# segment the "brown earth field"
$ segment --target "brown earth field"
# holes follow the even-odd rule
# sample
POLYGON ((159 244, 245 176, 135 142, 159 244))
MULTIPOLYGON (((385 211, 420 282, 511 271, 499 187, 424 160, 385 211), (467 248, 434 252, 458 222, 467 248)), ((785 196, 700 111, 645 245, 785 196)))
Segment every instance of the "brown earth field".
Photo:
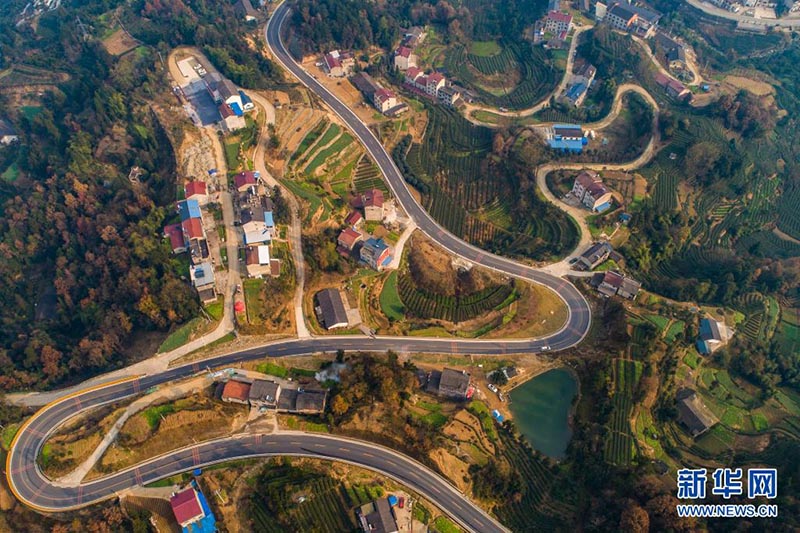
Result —
POLYGON ((126 32, 120 28, 102 42, 104 47, 110 55, 120 56, 135 48, 141 44, 141 43, 126 32))

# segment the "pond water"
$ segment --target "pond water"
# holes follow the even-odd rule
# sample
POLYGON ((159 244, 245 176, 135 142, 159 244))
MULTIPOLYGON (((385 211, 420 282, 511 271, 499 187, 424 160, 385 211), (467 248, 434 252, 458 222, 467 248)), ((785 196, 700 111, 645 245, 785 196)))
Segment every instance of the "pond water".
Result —
POLYGON ((558 459, 564 457, 572 432, 569 423, 569 418, 572 402, 578 390, 578 384, 575 377, 565 369, 554 369, 538 376, 513 389, 510 394, 511 401, 510 408, 516 426, 521 434, 526 437, 534 449, 548 456, 558 459))

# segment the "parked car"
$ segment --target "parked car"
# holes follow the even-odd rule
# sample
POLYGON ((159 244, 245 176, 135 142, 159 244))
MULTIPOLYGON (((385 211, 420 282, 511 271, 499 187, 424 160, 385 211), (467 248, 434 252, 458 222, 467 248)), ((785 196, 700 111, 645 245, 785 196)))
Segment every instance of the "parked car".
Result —
POLYGON ((489 390, 495 393, 499 392, 498 391, 498 388, 493 384, 488 384, 488 386, 489 390))
POLYGON ((398 507, 402 509, 403 508, 404 508, 405 503, 405 499, 402 495, 399 499, 398 503, 398 507))

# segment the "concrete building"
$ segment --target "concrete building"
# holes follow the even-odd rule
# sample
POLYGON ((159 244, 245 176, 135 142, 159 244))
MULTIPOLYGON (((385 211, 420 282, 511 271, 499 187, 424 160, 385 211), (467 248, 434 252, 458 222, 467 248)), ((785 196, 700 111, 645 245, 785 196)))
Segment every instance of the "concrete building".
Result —
POLYGON ((382 239, 378 239, 371 237, 364 242, 360 249, 360 259, 369 266, 374 269, 380 271, 391 261, 391 249, 382 239))
POLYGON ((634 25, 638 17, 636 13, 632 11, 628 5, 615 4, 608 9, 604 18, 603 21, 612 28, 623 31, 630 31, 636 28, 634 25))
POLYGON ((169 500, 170 506, 174 516, 183 533, 211 533, 217 530, 215 518, 205 497, 197 488, 194 480, 191 485, 183 490, 172 494, 169 500))
POLYGON ((453 107, 460 98, 462 94, 456 89, 451 86, 444 86, 438 90, 438 99, 440 103, 453 107))
POLYGON ((249 402, 252 407, 264 407, 270 409, 277 409, 278 405, 278 401, 281 391, 281 387, 277 382, 265 380, 255 379, 251 385, 249 393, 249 402))
POLYGON ((250 392, 251 388, 251 384, 247 382, 235 380, 230 380, 224 385, 221 397, 222 401, 230 403, 237 403, 245 405, 248 405, 250 392))
POLYGON ((357 512, 357 517, 362 530, 366 533, 398 533, 399 531, 391 506, 386 498, 382 498, 361 506, 357 512))
POLYGON ((381 88, 376 91, 373 96, 373 103, 376 109, 382 113, 386 113, 398 105, 396 94, 389 89, 381 88))
POLYGON ((207 186, 205 182, 199 181, 190 181, 184 185, 184 195, 187 200, 194 200, 200 205, 205 205, 208 201, 207 186))
POLYGON ((441 396, 458 400, 470 399, 474 393, 474 388, 470 382, 470 375, 465 372, 448 368, 445 368, 441 371, 431 371, 427 376, 427 383, 425 387, 425 391, 441 396))
POLYGON ((362 240, 363 236, 359 231, 351 227, 348 227, 340 232, 337 241, 339 247, 348 252, 353 251, 357 243, 362 240))
POLYGON ((263 277, 272 274, 271 260, 269 250, 269 246, 265 245, 258 245, 254 246, 248 246, 245 250, 245 263, 248 276, 264 278, 263 277))
POLYGON ((411 48, 405 46, 401 46, 395 51, 394 60, 394 66, 400 70, 405 71, 412 67, 416 67, 418 59, 411 48))
POLYGON ((190 276, 191 282, 197 291, 201 301, 204 303, 215 301, 217 297, 216 292, 214 270, 213 265, 209 262, 204 262, 190 267, 190 276))
POLYGON ((328 330, 338 328, 347 327, 348 321, 346 310, 339 290, 331 288, 321 290, 315 296, 317 304, 315 310, 319 323, 328 330))
POLYGON ((364 210, 364 217, 366 221, 382 221, 384 216, 384 204, 385 202, 383 192, 378 189, 371 189, 363 192, 361 199, 362 207, 364 210))
POLYGON ((575 264, 575 268, 579 270, 592 270, 607 260, 613 249, 610 243, 606 242, 596 242, 589 246, 585 252, 580 256, 575 264))
POLYGON ((334 50, 324 55, 323 62, 326 70, 331 77, 344 77, 349 75, 352 71, 355 65, 355 61, 351 54, 347 52, 341 52, 338 50, 334 50))
POLYGON ((545 18, 544 27, 545 31, 557 35, 563 32, 568 33, 572 28, 573 24, 573 20, 571 15, 557 11, 550 11, 545 18))
POLYGON ((434 72, 427 77, 425 88, 426 93, 432 96, 438 96, 438 91, 444 86, 446 81, 444 76, 438 72, 434 72))

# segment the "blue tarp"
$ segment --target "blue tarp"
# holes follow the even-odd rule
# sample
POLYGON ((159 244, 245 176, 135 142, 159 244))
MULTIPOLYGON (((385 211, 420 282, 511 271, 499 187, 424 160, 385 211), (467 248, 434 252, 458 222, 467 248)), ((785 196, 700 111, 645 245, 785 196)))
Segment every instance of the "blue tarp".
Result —
POLYGON ((611 203, 609 202, 605 202, 607 203, 601 204, 602 205, 596 207, 595 210, 597 212, 602 212, 610 208, 611 207, 611 203))
POLYGON ((199 204, 196 199, 189 199, 178 202, 178 208, 182 222, 187 220, 191 218, 201 218, 201 213, 199 204))
POLYGON ((242 116, 245 114, 244 113, 241 107, 235 102, 234 102, 230 104, 229 104, 232 110, 236 116, 242 116))
POLYGON ((707 343, 700 339, 696 341, 696 346, 699 353, 703 355, 707 355, 711 353, 707 343))
POLYGON ((504 419, 503 415, 496 409, 492 411, 492 416, 496 419, 498 423, 502 423, 504 419))
POLYGON ((271 211, 265 211, 264 214, 264 220, 267 227, 274 227, 274 223, 273 214, 271 211))

